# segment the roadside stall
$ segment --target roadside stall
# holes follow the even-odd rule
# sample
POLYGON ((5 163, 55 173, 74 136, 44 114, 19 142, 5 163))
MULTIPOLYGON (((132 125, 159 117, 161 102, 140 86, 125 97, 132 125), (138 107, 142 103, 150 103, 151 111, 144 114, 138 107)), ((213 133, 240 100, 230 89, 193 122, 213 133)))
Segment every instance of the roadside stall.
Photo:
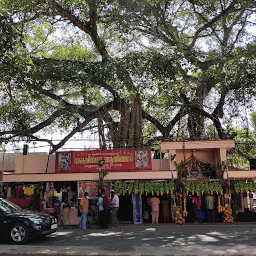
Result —
POLYGON ((44 188, 44 184, 42 183, 32 183, 34 184, 28 183, 15 183, 6 185, 7 187, 7 194, 6 196, 9 200, 22 208, 35 210, 37 211, 41 211, 42 207, 44 188))
MULTIPOLYGON (((93 226, 98 225, 98 207, 97 202, 99 190, 99 182, 97 181, 80 181, 77 183, 78 187, 78 205, 80 205, 80 201, 83 196, 85 192, 87 192, 89 197, 89 207, 88 220, 88 224, 89 226, 93 226)), ((106 181, 101 184, 102 187, 105 191, 105 195, 109 198, 111 198, 111 192, 112 182, 110 181, 106 181)), ((80 209, 80 207, 77 208, 80 209)), ((79 214, 80 216, 80 211, 79 214)))
POLYGON ((78 210, 77 191, 77 182, 73 181, 67 182, 48 182, 46 186, 45 197, 44 195, 45 200, 44 211, 45 213, 49 213, 58 216, 59 225, 68 226, 75 226, 79 224, 78 210), (55 209, 57 204, 57 207, 60 209, 55 209), (59 202, 59 207, 57 202, 59 202))

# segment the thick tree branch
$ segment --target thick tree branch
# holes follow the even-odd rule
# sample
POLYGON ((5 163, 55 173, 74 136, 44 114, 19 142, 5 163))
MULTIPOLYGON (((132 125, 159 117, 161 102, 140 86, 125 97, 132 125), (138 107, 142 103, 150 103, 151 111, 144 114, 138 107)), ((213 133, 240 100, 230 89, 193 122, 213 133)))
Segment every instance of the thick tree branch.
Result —
POLYGON ((18 130, 2 131, 0 132, 0 136, 2 136, 8 134, 12 134, 16 136, 29 136, 37 132, 50 125, 55 120, 62 115, 65 110, 63 109, 55 111, 51 116, 50 115, 47 119, 33 127, 25 130, 18 130))
POLYGON ((62 5, 57 2, 58 1, 52 0, 50 1, 52 9, 56 9, 56 14, 60 15, 62 17, 66 20, 70 21, 74 26, 79 28, 80 30, 85 32, 86 33, 90 35, 91 33, 91 31, 90 22, 86 21, 82 21, 72 13, 68 10, 62 7, 62 5))
POLYGON ((98 117, 99 115, 103 115, 106 111, 107 112, 113 108, 113 102, 109 102, 91 113, 87 115, 87 116, 84 121, 75 128, 66 136, 62 140, 62 141, 52 147, 50 154, 52 154, 58 150, 60 148, 71 138, 78 132, 79 132, 88 124, 94 119, 98 117))
MULTIPOLYGON (((196 42, 199 37, 201 32, 202 32, 213 25, 215 23, 221 19, 222 17, 235 10, 235 5, 237 2, 237 0, 235 0, 231 2, 230 5, 219 14, 209 21, 202 26, 196 31, 194 35, 191 43, 188 47, 188 50, 191 50, 194 46, 196 42)), ((189 2, 193 5, 195 5, 195 1, 193 0, 189 0, 189 2)))
POLYGON ((160 132, 164 135, 166 131, 165 130, 165 129, 161 123, 155 118, 149 114, 144 110, 142 110, 142 117, 149 121, 154 125, 155 125, 160 132))
POLYGON ((221 123, 218 117, 214 116, 214 115, 207 112, 198 105, 196 104, 192 104, 189 100, 185 94, 182 94, 181 96, 183 99, 186 106, 193 112, 198 112, 202 115, 210 119, 214 124, 218 133, 219 137, 222 139, 226 138, 227 136, 223 128, 222 127, 221 123))

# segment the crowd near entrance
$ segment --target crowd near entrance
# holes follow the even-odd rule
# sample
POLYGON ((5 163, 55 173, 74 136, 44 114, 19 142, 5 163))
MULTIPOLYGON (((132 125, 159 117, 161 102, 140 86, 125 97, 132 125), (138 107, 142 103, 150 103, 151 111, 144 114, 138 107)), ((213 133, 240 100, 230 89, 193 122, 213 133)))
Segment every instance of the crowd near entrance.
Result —
POLYGON ((255 194, 251 191, 255 191, 256 185, 253 181, 227 180, 214 180, 202 179, 204 180, 162 181, 116 181, 113 187, 116 193, 120 195, 120 203, 119 216, 120 220, 135 222, 135 216, 141 215, 141 223, 175 223, 179 224, 188 223, 213 223, 224 222, 231 223, 235 221, 256 221, 255 205, 256 201, 255 194), (135 211, 134 192, 140 195, 141 201, 139 208, 135 211), (244 192, 247 190, 251 192, 244 192))
MULTIPOLYGON (((193 197, 191 192, 187 197, 187 205, 186 209, 188 213, 186 217, 184 218, 186 223, 194 223, 207 222, 211 223, 223 221, 222 213, 218 212, 218 198, 217 194, 209 195, 205 194, 200 196, 194 195, 193 197)), ((176 208, 179 207, 179 198, 175 198, 171 195, 156 196, 148 195, 143 194, 142 197, 142 215, 143 223, 152 223, 152 198, 159 198, 159 205, 158 218, 157 223, 175 223, 176 208)), ((120 201, 119 218, 122 223, 133 223, 133 204, 131 195, 126 196, 120 195, 120 201)), ((237 196, 234 195, 234 198, 231 200, 238 201, 237 196)), ((236 208, 240 207, 236 202, 236 208)))
POLYGON ((3 195, 12 202, 17 204, 23 208, 54 215, 58 220, 59 225, 76 227, 80 225, 81 217, 86 215, 86 227, 99 227, 106 228, 117 223, 134 223, 138 224, 143 223, 150 223, 154 224, 163 223, 174 223, 178 224, 189 223, 213 223, 224 222, 231 223, 235 221, 256 221, 255 204, 255 194, 251 191, 255 191, 256 185, 253 181, 229 180, 205 180, 159 180, 114 181, 103 182, 102 187, 99 189, 97 181, 79 181, 32 183, 22 183, 4 184, 4 190, 3 195), (82 205, 87 205, 85 210, 82 205), (88 199, 87 203, 83 202, 88 199))

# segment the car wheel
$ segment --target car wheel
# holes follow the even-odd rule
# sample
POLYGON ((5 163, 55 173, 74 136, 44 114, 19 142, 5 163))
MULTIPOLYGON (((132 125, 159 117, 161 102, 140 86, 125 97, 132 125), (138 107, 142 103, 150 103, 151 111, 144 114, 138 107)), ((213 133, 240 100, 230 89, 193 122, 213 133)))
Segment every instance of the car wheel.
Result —
POLYGON ((19 224, 20 225, 16 225, 12 227, 10 233, 10 237, 11 241, 17 244, 21 244, 27 242, 29 234, 28 233, 28 228, 26 226, 19 224))

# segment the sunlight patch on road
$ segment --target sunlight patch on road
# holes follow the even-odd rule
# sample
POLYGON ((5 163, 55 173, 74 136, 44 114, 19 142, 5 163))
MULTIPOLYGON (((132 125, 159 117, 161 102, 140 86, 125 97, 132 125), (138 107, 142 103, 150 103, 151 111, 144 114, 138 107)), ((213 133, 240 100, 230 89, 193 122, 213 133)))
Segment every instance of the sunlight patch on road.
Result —
POLYGON ((187 237, 188 239, 195 240, 197 238, 194 236, 191 236, 187 237))
POLYGON ((186 245, 185 240, 184 238, 178 238, 171 243, 176 246, 179 245, 177 246, 182 246, 186 245))
POLYGON ((59 252, 57 251, 49 250, 45 249, 47 250, 42 250, 41 249, 40 254, 51 254, 55 255, 55 254, 59 252))
POLYGON ((153 232, 156 231, 156 228, 146 228, 145 231, 149 231, 153 232))
POLYGON ((213 237, 205 235, 197 235, 197 236, 201 241, 206 242, 215 242, 219 241, 219 240, 213 237))
POLYGON ((155 240, 155 238, 143 238, 140 240, 146 241, 155 240))
POLYGON ((216 231, 214 232, 205 233, 208 235, 223 235, 223 233, 217 232, 216 231))
POLYGON ((231 253, 239 253, 239 250, 233 249, 227 249, 226 252, 231 253))
POLYGON ((210 235, 217 236, 220 238, 225 240, 235 237, 235 236, 228 235, 230 236, 228 236, 222 233, 218 232, 208 232, 210 233, 206 233, 206 235, 210 235))
POLYGON ((56 232, 50 235, 47 236, 50 237, 54 237, 61 236, 65 236, 73 233, 73 231, 65 231, 61 232, 63 231, 59 231, 57 232, 56 232))
POLYGON ((223 251, 217 250, 213 251, 217 254, 215 255, 224 255, 226 253, 223 251))
POLYGON ((128 232, 124 234, 126 235, 130 236, 128 235, 134 235, 134 232, 128 232))
POLYGON ((84 236, 80 237, 81 240, 89 240, 88 235, 82 235, 84 236))
POLYGON ((114 236, 118 236, 122 234, 124 232, 108 232, 104 233, 92 233, 88 234, 88 236, 97 237, 101 237, 114 236))

